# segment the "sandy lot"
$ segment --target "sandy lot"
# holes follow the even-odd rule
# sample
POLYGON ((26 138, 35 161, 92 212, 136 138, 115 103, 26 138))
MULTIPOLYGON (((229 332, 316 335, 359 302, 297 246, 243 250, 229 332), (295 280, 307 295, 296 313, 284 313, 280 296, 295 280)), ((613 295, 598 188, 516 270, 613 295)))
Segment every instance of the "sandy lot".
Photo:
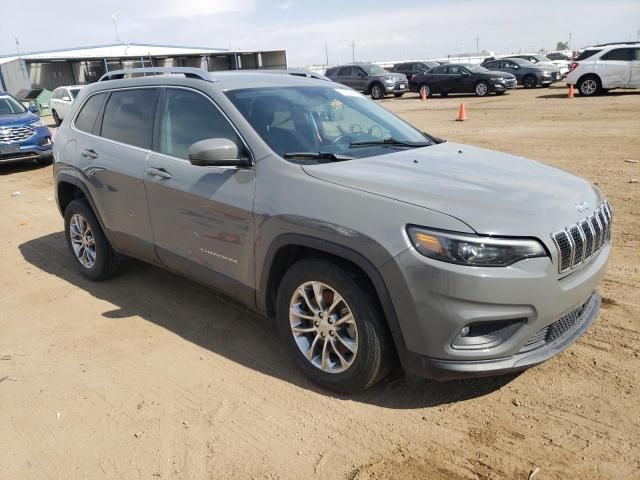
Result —
POLYGON ((640 182, 640 163, 625 162, 640 159, 640 92, 622 92, 591 99, 566 99, 562 88, 515 91, 505 96, 480 99, 472 97, 433 98, 422 104, 414 94, 382 102, 387 107, 430 133, 452 140, 531 157, 589 178, 606 194, 614 208, 614 249, 607 275, 600 289, 605 302, 595 326, 576 344, 554 360, 517 376, 441 384, 395 376, 365 393, 341 399, 315 387, 296 370, 281 349, 272 322, 197 284, 143 263, 132 263, 124 274, 106 283, 89 283, 77 273, 64 244, 61 221, 53 199, 51 167, 0 164, 0 479, 88 478, 210 479, 526 479, 536 470, 535 479, 640 478, 640 182), (465 100, 469 122, 454 122, 460 100, 465 100))

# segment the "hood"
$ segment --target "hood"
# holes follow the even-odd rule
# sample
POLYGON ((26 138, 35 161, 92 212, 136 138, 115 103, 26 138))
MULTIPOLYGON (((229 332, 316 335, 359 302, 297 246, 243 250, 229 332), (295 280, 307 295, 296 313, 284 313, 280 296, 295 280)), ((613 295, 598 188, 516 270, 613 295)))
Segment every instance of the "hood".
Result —
POLYGON ((598 193, 588 181, 561 170, 524 158, 470 146, 446 142, 437 145, 337 163, 303 166, 306 173, 315 178, 437 211, 459 219, 481 234, 516 236, 535 236, 548 242, 550 234, 591 214, 601 201, 598 193), (577 213, 576 202, 590 203, 590 210, 577 213))
POLYGON ((406 81, 407 79, 406 75, 401 73, 393 72, 388 72, 385 74, 380 74, 372 75, 378 78, 393 78, 395 82, 402 81, 406 81))
POLYGON ((28 125, 40 119, 38 116, 28 111, 22 114, 10 114, 0 115, 0 127, 21 126, 28 125))
POLYGON ((545 70, 552 71, 559 71, 559 70, 558 66, 550 62, 539 62, 535 64, 535 65, 540 68, 545 70))

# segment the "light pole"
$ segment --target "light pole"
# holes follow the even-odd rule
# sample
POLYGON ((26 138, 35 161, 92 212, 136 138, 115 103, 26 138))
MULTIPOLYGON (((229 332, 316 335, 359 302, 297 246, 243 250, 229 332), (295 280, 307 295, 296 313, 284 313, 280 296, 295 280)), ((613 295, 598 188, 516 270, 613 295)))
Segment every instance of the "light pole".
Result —
POLYGON ((112 17, 115 33, 115 40, 117 44, 121 43, 121 41, 119 37, 117 23, 116 15, 114 14, 113 13, 112 17))

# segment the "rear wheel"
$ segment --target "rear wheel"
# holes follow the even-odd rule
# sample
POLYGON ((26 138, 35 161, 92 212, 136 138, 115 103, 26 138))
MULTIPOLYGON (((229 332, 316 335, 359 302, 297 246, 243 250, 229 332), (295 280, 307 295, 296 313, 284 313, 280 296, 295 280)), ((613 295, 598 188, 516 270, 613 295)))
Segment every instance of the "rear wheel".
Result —
POLYGON ((523 79, 523 84, 524 88, 534 88, 537 84, 537 80, 535 76, 533 75, 526 75, 523 79))
POLYGON ((103 280, 111 277, 117 273, 122 263, 122 258, 112 249, 88 203, 83 199, 78 199, 71 202, 66 208, 64 213, 65 223, 65 235, 68 246, 82 274, 89 279, 96 281, 103 280))
POLYGON ((595 75, 588 75, 581 78, 577 85, 578 92, 583 96, 594 96, 600 93, 602 89, 601 80, 595 75))
POLYGON ((276 308, 279 331, 287 349, 302 372, 314 382, 328 389, 342 393, 350 393, 368 388, 385 376, 390 369, 393 357, 390 339, 381 310, 374 295, 365 287, 366 283, 357 273, 323 259, 304 259, 294 264, 284 275, 278 291, 276 308))
POLYGON ((371 95, 372 99, 377 100, 378 100, 382 99, 385 95, 385 91, 384 86, 378 83, 375 83, 371 88, 371 95))
POLYGON ((442 97, 447 97, 449 94, 449 92, 443 91, 445 92, 441 92, 440 95, 442 97))
POLYGON ((426 98, 427 97, 430 97, 432 92, 428 84, 425 83, 421 84, 418 90, 419 95, 422 96, 422 90, 424 89, 426 98))
POLYGON ((52 116, 56 125, 56 126, 60 126, 62 122, 62 121, 55 110, 52 111, 52 116))
POLYGON ((489 86, 487 82, 485 81, 479 81, 475 86, 475 94, 478 96, 482 97, 488 95, 489 91, 489 86))

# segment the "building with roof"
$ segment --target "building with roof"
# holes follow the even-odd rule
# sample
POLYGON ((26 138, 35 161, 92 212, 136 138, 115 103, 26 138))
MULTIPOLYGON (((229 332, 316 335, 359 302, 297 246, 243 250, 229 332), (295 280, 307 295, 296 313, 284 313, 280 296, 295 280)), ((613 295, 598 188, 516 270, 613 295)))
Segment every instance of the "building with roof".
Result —
POLYGON ((123 68, 184 66, 202 68, 209 71, 274 68, 287 69, 286 50, 251 51, 214 48, 190 47, 133 43, 121 43, 86 47, 25 53, 18 56, 10 55, 0 56, 0 89, 13 93, 26 88, 45 88, 51 90, 59 86, 90 83, 97 80, 106 72, 123 68))

